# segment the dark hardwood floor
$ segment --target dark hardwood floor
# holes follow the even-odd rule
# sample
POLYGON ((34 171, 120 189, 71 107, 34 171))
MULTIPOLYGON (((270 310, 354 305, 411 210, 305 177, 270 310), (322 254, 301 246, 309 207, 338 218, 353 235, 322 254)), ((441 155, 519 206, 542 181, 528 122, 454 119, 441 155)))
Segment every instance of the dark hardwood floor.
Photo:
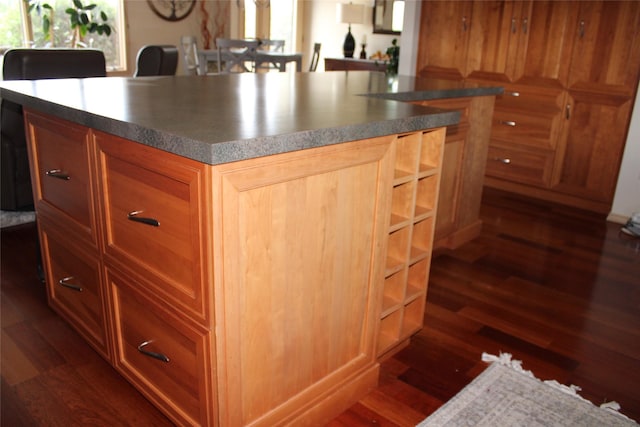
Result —
MULTIPOLYGON (((589 213, 487 190, 483 199, 482 214, 484 225, 482 236, 458 250, 441 252, 433 259, 424 327, 405 349, 383 363, 380 384, 370 394, 328 424, 332 426, 411 426, 419 422, 458 392, 487 366, 480 359, 482 353, 510 352, 538 377, 580 386, 582 396, 598 404, 615 399, 622 407, 621 412, 640 421, 640 241, 619 233, 620 226, 589 213)), ((163 426, 172 424, 112 369, 78 335, 47 306, 45 293, 35 274, 35 226, 29 225, 3 229, 1 236, 1 363, 1 426, 121 426, 163 426)))

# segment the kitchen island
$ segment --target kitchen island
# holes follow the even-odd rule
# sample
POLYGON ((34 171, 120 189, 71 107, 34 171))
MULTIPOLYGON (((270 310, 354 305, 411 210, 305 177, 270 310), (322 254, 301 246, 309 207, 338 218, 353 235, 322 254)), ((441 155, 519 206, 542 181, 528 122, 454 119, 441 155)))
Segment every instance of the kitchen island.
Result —
MULTIPOLYGON (((207 77, 115 78, 2 83, 1 96, 24 105, 34 192, 50 304, 82 334, 89 343, 148 398, 179 425, 315 425, 336 415, 376 385, 379 360, 421 327, 431 253, 446 126, 455 125, 461 114, 383 98, 398 91, 371 73, 272 73, 207 77)), ((462 89, 459 96, 472 95, 479 89, 462 89)))

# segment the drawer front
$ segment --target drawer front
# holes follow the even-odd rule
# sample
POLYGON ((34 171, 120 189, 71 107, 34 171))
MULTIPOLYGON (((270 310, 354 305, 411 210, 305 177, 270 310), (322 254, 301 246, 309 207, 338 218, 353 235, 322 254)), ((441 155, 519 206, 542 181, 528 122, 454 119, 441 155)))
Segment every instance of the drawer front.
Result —
POLYGON ((203 188, 201 165, 187 165, 174 156, 154 150, 158 156, 152 161, 147 155, 150 148, 130 143, 124 144, 115 137, 97 135, 97 142, 100 150, 101 186, 104 199, 104 214, 106 225, 105 253, 118 262, 147 277, 152 276, 150 281, 157 291, 181 304, 200 318, 205 318, 203 277, 205 268, 204 251, 201 236, 206 234, 201 200, 203 188))
POLYGON ((103 289, 101 283, 100 264, 90 249, 78 246, 71 246, 66 237, 49 231, 54 229, 45 220, 40 219, 41 241, 46 273, 47 288, 50 304, 78 330, 98 352, 108 359, 110 354, 107 336, 105 303, 103 289))
POLYGON ((74 223, 86 232, 93 234, 95 229, 93 195, 91 179, 89 170, 91 161, 89 144, 89 129, 57 119, 55 121, 39 115, 27 112, 26 116, 28 132, 32 154, 36 154, 34 160, 36 171, 35 183, 36 191, 35 197, 38 208, 60 213, 67 219, 74 223))
POLYGON ((548 187, 550 183, 553 165, 554 153, 542 150, 524 150, 516 148, 507 148, 490 146, 487 159, 486 175, 490 176, 522 183, 532 184, 537 186, 548 187))
POLYGON ((541 112, 535 113, 531 112, 509 111, 496 107, 494 113, 492 121, 491 140, 545 149, 554 149, 557 143, 557 136, 560 131, 560 118, 557 113, 549 112, 541 112))
POLYGON ((161 307, 132 289, 139 286, 120 273, 108 269, 107 275, 113 298, 115 339, 116 343, 115 366, 153 402, 179 425, 212 425, 212 399, 211 375, 207 366, 212 360, 209 348, 209 333, 203 328, 186 323, 165 308, 161 307))

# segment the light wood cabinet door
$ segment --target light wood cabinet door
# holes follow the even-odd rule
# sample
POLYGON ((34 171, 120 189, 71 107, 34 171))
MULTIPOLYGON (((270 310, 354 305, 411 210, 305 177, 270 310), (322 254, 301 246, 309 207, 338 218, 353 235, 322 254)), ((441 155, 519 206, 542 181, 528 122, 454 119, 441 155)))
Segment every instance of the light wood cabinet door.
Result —
POLYGON ((50 305, 63 317, 106 359, 110 360, 111 354, 107 328, 107 317, 105 297, 102 284, 101 264, 93 248, 87 247, 81 242, 70 239, 68 234, 57 224, 51 222, 41 216, 39 220, 41 247, 46 274, 47 290, 50 305))
POLYGON ((209 331, 198 324, 187 321, 177 312, 143 295, 135 290, 146 287, 149 283, 136 281, 130 275, 108 267, 106 276, 108 289, 111 294, 115 344, 114 366, 149 399, 166 413, 179 425, 189 425, 214 426, 215 400, 213 391, 211 367, 212 356, 209 331))
POLYGON ((389 216, 394 136, 390 136, 221 165, 213 167, 214 197, 214 235, 216 299, 215 306, 217 335, 218 377, 225 390, 220 396, 220 425, 275 425, 277 420, 295 425, 319 425, 323 413, 332 413, 349 404, 377 380, 375 345, 384 266, 384 253, 389 216))
POLYGON ((109 258, 141 274, 149 276, 151 284, 159 294, 179 304, 196 319, 207 322, 210 316, 207 307, 209 287, 205 285, 209 264, 205 242, 209 225, 206 220, 206 167, 200 163, 110 135, 96 132, 100 177, 99 181, 103 199, 103 214, 105 221, 105 234, 104 251, 109 258))
POLYGON ((441 1, 424 1, 422 5, 421 23, 420 27, 423 33, 437 35, 437 37, 422 37, 420 42, 417 63, 422 65, 418 68, 418 74, 459 80, 466 76, 466 69, 468 42, 471 29, 471 20, 472 2, 468 1, 445 2, 441 1))
POLYGON ((583 1, 580 5, 580 9, 575 36, 575 44, 571 65, 568 89, 572 91, 590 92, 599 95, 627 96, 631 97, 635 96, 640 66, 640 1, 583 1))
POLYGON ((32 176, 36 209, 40 212, 45 212, 55 216, 66 224, 72 232, 77 232, 81 238, 89 239, 97 247, 97 225, 94 187, 91 169, 93 165, 92 148, 89 138, 89 129, 70 122, 27 111, 25 117, 33 172, 32 176))

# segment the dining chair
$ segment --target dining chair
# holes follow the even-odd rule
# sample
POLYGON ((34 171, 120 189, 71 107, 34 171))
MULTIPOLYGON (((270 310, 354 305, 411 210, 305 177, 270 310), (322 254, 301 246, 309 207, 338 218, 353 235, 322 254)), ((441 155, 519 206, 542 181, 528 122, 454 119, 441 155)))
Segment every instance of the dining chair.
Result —
MULTIPOLYGON (((26 49, 9 49, 3 56, 2 72, 4 80, 28 80, 66 78, 101 77, 106 76, 106 64, 103 52, 95 49, 26 49)), ((32 193, 22 106, 2 98, 0 102, 0 129, 1 155, 0 180, 1 186, 0 209, 5 210, 15 210, 32 209, 34 203, 32 193)))
POLYGON ((259 45, 259 41, 252 39, 234 39, 216 38, 216 44, 218 52, 217 59, 218 73, 250 72, 254 66, 247 67, 247 62, 253 64, 255 56, 255 52, 259 45))
MULTIPOLYGON (((284 50, 285 40, 281 39, 260 39, 258 48, 257 49, 258 51, 277 52, 283 52, 284 50)), ((266 70, 268 71, 273 69, 280 70, 280 67, 278 63, 267 63, 263 65, 254 65, 254 71, 262 70, 266 70)))
POLYGON ((175 75, 177 69, 178 57, 178 49, 173 45, 145 45, 138 52, 136 62, 136 70, 133 77, 152 76, 170 76, 175 75))
POLYGON ((180 40, 180 50, 181 52, 184 70, 187 75, 195 75, 200 74, 200 63, 198 53, 196 37, 194 36, 182 36, 180 40))
POLYGON ((315 72, 317 68, 319 60, 320 53, 321 47, 321 43, 315 43, 310 65, 309 71, 311 72, 315 72))

